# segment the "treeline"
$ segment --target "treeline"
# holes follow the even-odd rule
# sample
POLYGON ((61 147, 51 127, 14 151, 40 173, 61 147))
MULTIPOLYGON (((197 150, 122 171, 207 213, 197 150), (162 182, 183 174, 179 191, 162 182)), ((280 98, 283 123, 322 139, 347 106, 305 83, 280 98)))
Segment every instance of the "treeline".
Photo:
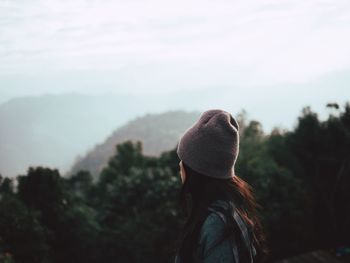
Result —
MULTIPOLYGON (((80 171, 67 178, 60 176, 58 170, 41 167, 30 167, 26 174, 13 179, 0 177, 0 262, 32 263, 41 262, 53 263, 82 262, 86 263, 101 262, 172 262, 177 239, 184 216, 177 203, 180 186, 178 159, 175 150, 165 152, 158 157, 145 156, 142 152, 142 143, 128 141, 116 146, 115 153, 96 181, 88 171, 80 171)), ((244 115, 239 116, 241 131, 241 146, 236 170, 238 175, 250 183, 261 206, 260 212, 267 234, 272 260, 318 248, 329 248, 348 244, 350 232, 350 105, 348 102, 342 109, 336 104, 327 105, 331 112, 327 120, 321 122, 316 113, 309 108, 304 108, 293 131, 275 130, 269 134, 264 134, 260 123, 256 121, 247 121, 244 115)))

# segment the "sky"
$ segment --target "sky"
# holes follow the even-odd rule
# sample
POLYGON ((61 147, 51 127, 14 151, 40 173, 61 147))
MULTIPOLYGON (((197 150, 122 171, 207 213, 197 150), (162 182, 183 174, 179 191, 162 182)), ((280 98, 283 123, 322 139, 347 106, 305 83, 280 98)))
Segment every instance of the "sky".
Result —
POLYGON ((290 101, 297 101, 301 95, 306 94, 309 83, 319 83, 326 79, 329 89, 319 94, 326 101, 330 93, 336 99, 350 98, 350 63, 350 0, 266 0, 218 1, 206 0, 195 1, 189 0, 166 1, 158 0, 98 1, 94 0, 0 0, 0 103, 15 97, 76 92, 91 94, 107 92, 117 92, 133 94, 155 94, 206 90, 222 87, 250 100, 250 105, 261 105, 261 97, 252 94, 273 94, 276 90, 290 94, 290 101))

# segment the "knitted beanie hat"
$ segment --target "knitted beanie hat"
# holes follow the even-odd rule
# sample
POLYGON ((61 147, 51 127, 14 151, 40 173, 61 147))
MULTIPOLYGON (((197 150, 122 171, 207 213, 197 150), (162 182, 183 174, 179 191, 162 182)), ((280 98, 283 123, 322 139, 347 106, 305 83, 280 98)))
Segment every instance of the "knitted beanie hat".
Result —
POLYGON ((235 175, 234 167, 239 151, 239 125, 229 112, 218 109, 214 109, 203 112, 200 116, 198 121, 193 126, 186 130, 182 137, 181 137, 177 147, 177 154, 182 161, 194 170, 204 175, 221 179, 229 178, 235 175))

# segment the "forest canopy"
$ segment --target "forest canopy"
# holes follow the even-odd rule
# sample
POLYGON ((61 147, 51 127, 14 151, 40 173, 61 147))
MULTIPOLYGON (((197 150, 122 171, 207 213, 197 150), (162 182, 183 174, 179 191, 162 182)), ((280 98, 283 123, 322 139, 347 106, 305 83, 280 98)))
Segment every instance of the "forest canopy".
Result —
MULTIPOLYGON (((115 146, 115 153, 95 181, 88 171, 81 170, 69 177, 63 177, 58 170, 44 167, 29 167, 27 173, 13 178, 0 177, 0 262, 32 263, 45 262, 49 263, 78 262, 173 262, 177 238, 185 216, 178 206, 178 196, 181 185, 179 174, 179 161, 175 149, 163 153, 158 157, 143 155, 141 141, 126 141, 115 146)), ((350 103, 345 104, 343 108, 334 102, 327 105, 330 110, 329 118, 321 121, 316 113, 309 106, 303 109, 292 131, 275 129, 269 134, 265 134, 260 123, 254 120, 248 121, 243 113, 238 116, 240 127, 240 153, 236 166, 237 174, 251 185, 261 207, 259 211, 266 231, 272 260, 319 248, 332 248, 348 244, 350 230, 350 103)))

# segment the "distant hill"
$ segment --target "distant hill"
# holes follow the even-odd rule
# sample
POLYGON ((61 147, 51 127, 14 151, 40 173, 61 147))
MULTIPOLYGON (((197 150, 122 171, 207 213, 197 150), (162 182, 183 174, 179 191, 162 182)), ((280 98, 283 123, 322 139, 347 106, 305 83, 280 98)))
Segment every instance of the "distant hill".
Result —
POLYGON ((84 157, 80 158, 73 166, 69 173, 74 173, 80 170, 89 170, 96 177, 102 169, 108 162, 109 158, 115 153, 115 145, 127 140, 138 140, 142 141, 143 147, 143 153, 146 155, 159 155, 161 152, 175 148, 178 140, 185 130, 191 126, 199 117, 200 113, 194 111, 190 112, 180 111, 170 111, 160 114, 148 114, 142 117, 139 117, 129 122, 125 125, 115 130, 103 143, 98 145, 93 149, 84 157))
MULTIPOLYGON (((218 97, 205 92, 197 93, 178 92, 179 93, 151 94, 147 93, 135 95, 131 94, 106 93, 90 95, 74 93, 55 95, 49 94, 38 96, 18 97, 0 104, 0 175, 12 177, 26 172, 29 166, 43 166, 60 169, 61 174, 67 173, 74 163, 82 158, 76 156, 83 156, 99 142, 101 142, 115 130, 134 118, 149 113, 162 113, 171 110, 183 109, 190 112, 196 110, 203 110, 220 106, 209 101, 218 97)), ((169 126, 167 131, 181 131, 181 127, 188 125, 183 111, 174 126, 169 126), (185 119, 181 121, 182 116, 185 119)), ((156 147, 145 142, 145 153, 157 153, 156 147)), ((162 141, 157 141, 160 150, 168 149, 162 141)), ((136 138, 146 139, 146 134, 135 133, 136 138)), ((152 141, 151 137, 147 140, 152 141)))
POLYGON ((29 165, 42 165, 57 168, 64 172, 71 166, 77 155, 90 149, 98 142, 104 139, 115 129, 129 120, 144 113, 146 108, 144 98, 131 95, 94 95, 67 94, 63 95, 46 95, 34 97, 22 97, 13 99, 0 105, 0 173, 4 176, 14 176, 27 171, 29 165), (129 107, 131 101, 139 107, 129 107))

